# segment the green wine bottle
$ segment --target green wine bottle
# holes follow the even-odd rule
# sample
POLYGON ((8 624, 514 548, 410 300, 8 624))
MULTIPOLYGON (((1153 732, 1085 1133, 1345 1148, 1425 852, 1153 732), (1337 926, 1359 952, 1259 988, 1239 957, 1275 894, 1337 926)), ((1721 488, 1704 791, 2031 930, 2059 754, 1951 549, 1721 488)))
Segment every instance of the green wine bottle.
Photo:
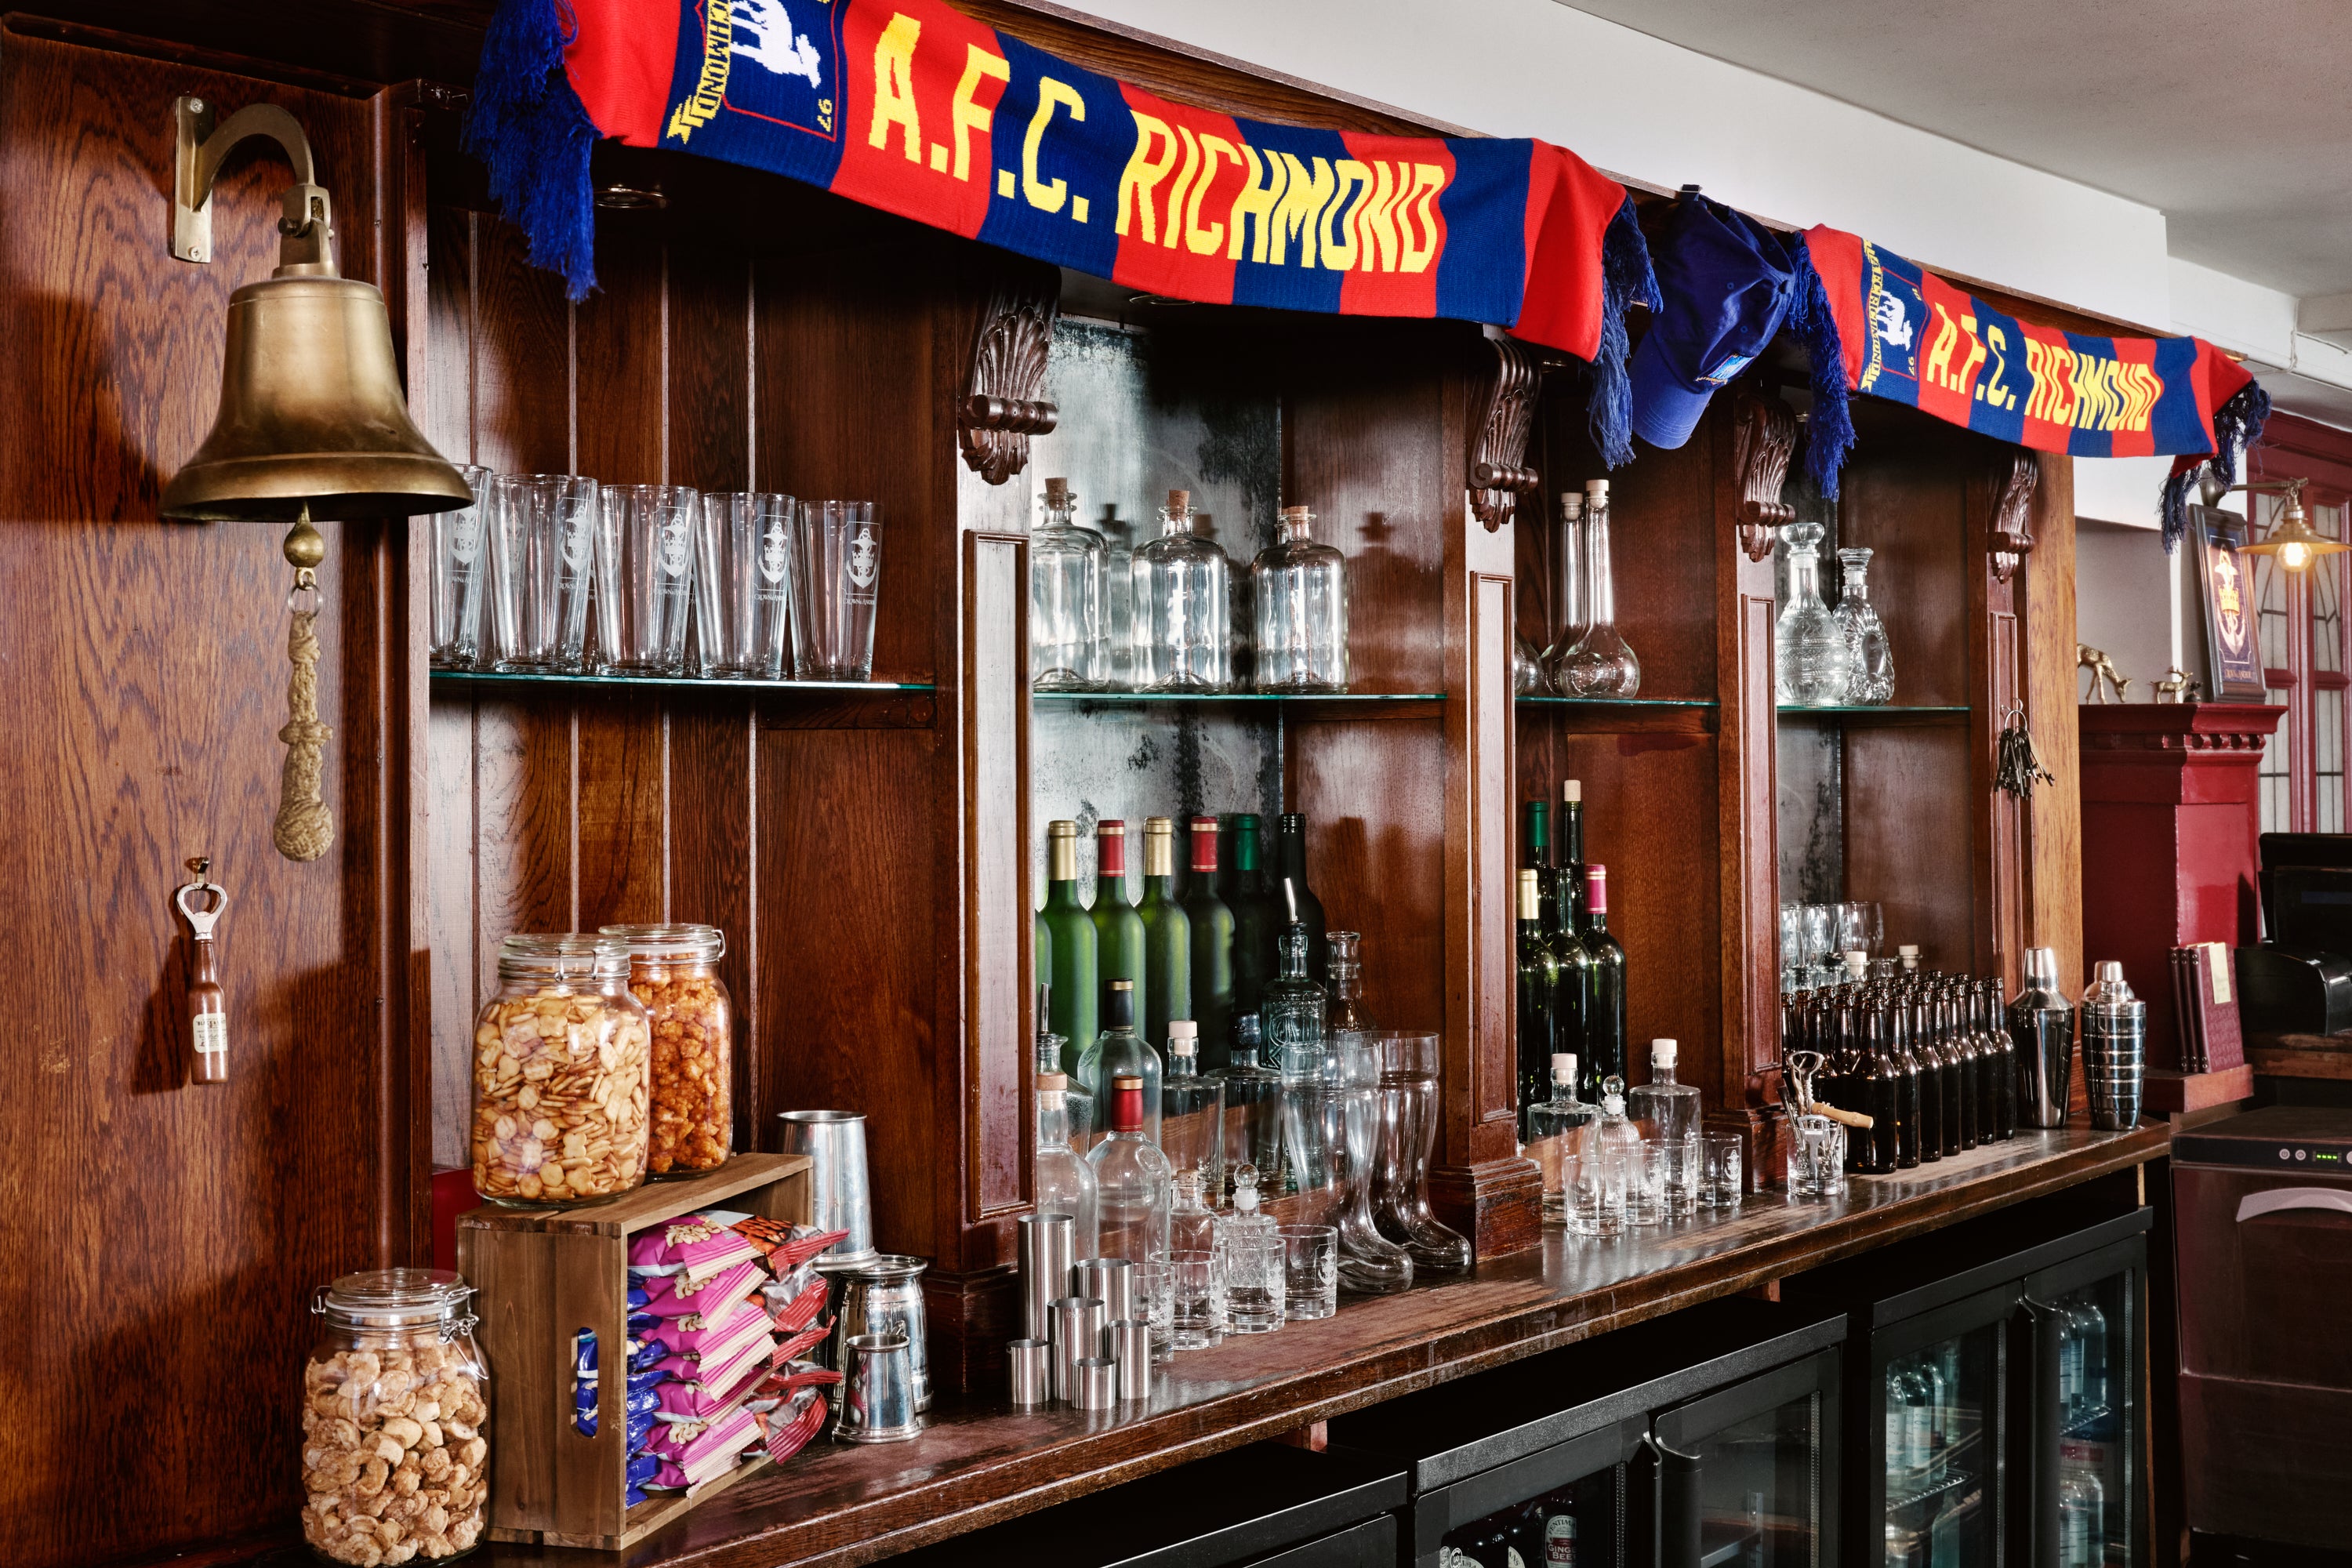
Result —
POLYGON ((1192 999, 1193 1016, 1198 1024, 1202 1071, 1213 1072, 1230 1066, 1234 1012, 1234 914, 1218 894, 1217 818, 1198 815, 1190 820, 1191 857, 1183 904, 1191 924, 1192 999))
MULTIPOLYGON (((1557 929, 1559 906, 1557 879, 1550 842, 1549 802, 1540 799, 1524 801, 1524 847, 1521 868, 1534 870, 1538 877, 1540 915, 1547 934, 1557 929)), ((1547 1077, 1545 1097, 1549 1099, 1549 1080, 1547 1077)))
POLYGON ((1306 861, 1306 826, 1303 813, 1285 813, 1278 816, 1275 879, 1272 893, 1284 922, 1305 924, 1309 937, 1309 973, 1318 975, 1327 972, 1328 958, 1327 922, 1322 903, 1307 883, 1306 861))
POLYGON ((1173 889, 1173 819, 1156 816, 1145 820, 1143 847, 1145 893, 1136 911, 1142 924, 1149 1009, 1142 1021, 1144 1039, 1164 1053, 1169 1046, 1168 1024, 1174 1019, 1194 1019, 1192 996, 1191 921, 1185 908, 1175 900, 1173 889))
MULTIPOLYGON (((1520 868, 1517 880, 1517 1109, 1524 1140, 1528 1109, 1550 1100, 1549 1064, 1557 1045, 1555 1021, 1559 975, 1558 959, 1545 928, 1540 908, 1543 876, 1538 868, 1520 868)), ((1530 825, 1538 819, 1531 809, 1530 825)), ((1529 803, 1539 809, 1543 803, 1529 803)))
POLYGON ((1587 908, 1581 941, 1591 964, 1586 990, 1585 1028, 1586 1050, 1580 1054, 1581 1072, 1597 1090, 1601 1079, 1624 1077, 1627 1064, 1626 956, 1623 948, 1607 930, 1606 867, 1594 864, 1586 866, 1587 908))
POLYGON ((1099 995, 1097 934, 1094 921, 1078 900, 1076 822, 1055 819, 1047 826, 1048 879, 1046 900, 1040 918, 1047 940, 1039 946, 1050 965, 1050 1028, 1062 1041, 1062 1072, 1075 1075, 1080 1055, 1092 1045, 1097 1031, 1099 995))
POLYGON ((1127 892, 1127 832, 1122 820, 1107 818, 1097 825, 1097 870, 1096 892, 1091 912, 1097 936, 1098 1005, 1107 1006, 1109 983, 1125 979, 1132 984, 1135 1019, 1146 1016, 1150 1000, 1143 924, 1127 892))
POLYGON ((1277 974, 1277 940, 1288 923, 1278 902, 1267 890, 1262 865, 1259 819, 1255 814, 1238 814, 1232 818, 1234 837, 1234 892, 1229 901, 1234 923, 1232 948, 1233 1010, 1236 1020, 1260 1013, 1264 986, 1277 974))
POLYGON ((1563 923, 1570 932, 1582 933, 1588 897, 1585 866, 1584 820, 1580 780, 1563 780, 1561 806, 1558 818, 1554 858, 1556 880, 1563 923))

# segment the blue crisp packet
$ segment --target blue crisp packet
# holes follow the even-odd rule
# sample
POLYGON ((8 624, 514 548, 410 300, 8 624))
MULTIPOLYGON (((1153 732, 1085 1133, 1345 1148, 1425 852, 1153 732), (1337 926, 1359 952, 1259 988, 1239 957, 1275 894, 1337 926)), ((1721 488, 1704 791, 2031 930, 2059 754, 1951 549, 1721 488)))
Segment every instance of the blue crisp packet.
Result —
POLYGON ((628 1290, 626 1296, 626 1303, 632 1310, 646 1306, 650 1300, 650 1293, 642 1287, 633 1285, 628 1290))
MULTIPOLYGON (((599 1371, 599 1350, 596 1332, 590 1331, 575 1335, 575 1377, 592 1379, 599 1371)), ((633 1339, 630 1342, 629 1369, 632 1373, 643 1373, 651 1369, 670 1352, 658 1341, 633 1339)))

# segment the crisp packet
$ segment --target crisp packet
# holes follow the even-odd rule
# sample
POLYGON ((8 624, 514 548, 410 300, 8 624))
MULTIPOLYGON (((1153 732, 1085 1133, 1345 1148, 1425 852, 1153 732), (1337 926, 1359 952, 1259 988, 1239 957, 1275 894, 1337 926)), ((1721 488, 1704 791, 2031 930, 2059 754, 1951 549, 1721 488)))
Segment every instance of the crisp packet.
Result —
POLYGON ((716 1376, 667 1382, 660 1391, 656 1419, 664 1422, 708 1421, 741 1402, 768 1372, 764 1360, 747 1360, 716 1376))
POLYGON ((650 1487, 675 1489, 695 1486, 733 1468, 749 1450, 761 1446, 762 1437, 758 1422, 749 1414, 735 1408, 709 1422, 664 1424, 648 1440, 647 1447, 666 1461, 650 1487))
POLYGON ((659 1457, 650 1452, 632 1454, 626 1463, 625 1473, 625 1508, 632 1507, 647 1500, 642 1487, 658 1473, 661 1462, 659 1457))
MULTIPOLYGON (((656 1424, 655 1408, 649 1407, 642 1411, 631 1410, 625 1418, 625 1449, 632 1454, 646 1448, 656 1424)), ((599 1416, 593 1406, 575 1414, 574 1426, 583 1434, 594 1436, 599 1429, 599 1416)), ((658 1400, 651 1402, 657 1406, 658 1400)))
POLYGON ((639 1235, 630 1245, 629 1262, 632 1271, 646 1277, 672 1276, 690 1289, 743 1263, 755 1261, 761 1255, 745 1237, 729 1227, 732 1222, 751 1217, 733 1211, 710 1211, 679 1217, 639 1235))
POLYGON ((717 1313, 662 1320, 647 1335, 647 1342, 666 1346, 666 1353, 697 1356, 723 1355, 732 1351, 741 1341, 767 1331, 770 1321, 764 1310, 749 1298, 729 1303, 717 1313))
MULTIPOLYGON (((660 1341, 647 1337, 633 1337, 629 1342, 629 1372, 632 1375, 646 1372, 672 1351, 660 1341)), ((575 1336, 575 1376, 593 1379, 599 1371, 598 1338, 594 1331, 585 1331, 575 1336)), ((648 1331, 661 1321, 649 1319, 646 1326, 648 1331)))
POLYGON ((805 1273, 807 1283, 795 1290, 784 1280, 774 1281, 763 1289, 764 1306, 771 1320, 781 1331, 796 1332, 823 1315, 829 1298, 829 1282, 813 1270, 795 1270, 793 1279, 798 1280, 805 1273))
POLYGON ((684 1273, 656 1280, 644 1312, 654 1319, 673 1319, 696 1314, 713 1315, 722 1305, 751 1294, 766 1276, 757 1261, 748 1259, 719 1275, 696 1284, 688 1284, 690 1277, 684 1273))
POLYGON ((772 1271, 781 1276, 803 1264, 847 1237, 847 1230, 824 1231, 763 1216, 746 1216, 734 1222, 731 1227, 748 1238, 764 1256, 772 1271))
POLYGON ((777 1342, 766 1327, 764 1319, 754 1319, 752 1332, 730 1343, 713 1347, 709 1352, 699 1355, 677 1354, 664 1358, 657 1365, 674 1377, 684 1380, 704 1379, 707 1369, 739 1368, 747 1364, 759 1364, 772 1356, 777 1342))
POLYGON ((828 1403, 820 1391, 825 1381, 838 1382, 837 1374, 826 1373, 824 1380, 810 1380, 793 1387, 787 1397, 769 1413, 758 1417, 769 1458, 780 1462, 790 1458, 823 1430, 829 1412, 828 1403))

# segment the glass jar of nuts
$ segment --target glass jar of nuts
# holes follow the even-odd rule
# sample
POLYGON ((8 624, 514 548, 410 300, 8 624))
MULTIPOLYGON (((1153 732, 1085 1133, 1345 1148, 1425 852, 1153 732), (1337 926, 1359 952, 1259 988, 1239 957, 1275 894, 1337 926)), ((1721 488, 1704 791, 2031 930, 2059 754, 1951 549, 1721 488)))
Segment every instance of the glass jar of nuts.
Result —
POLYGON ((512 1206, 568 1206, 608 1201, 642 1184, 648 1155, 651 1031, 645 1009, 626 989, 628 957, 625 948, 607 937, 569 934, 509 934, 500 946, 499 991, 479 1014, 475 1033, 475 1100, 472 1143, 474 1184, 485 1201, 512 1206))
POLYGON ((724 932, 713 926, 698 924, 604 925, 599 934, 624 943, 630 956, 629 990, 646 1009, 652 1028, 652 1090, 648 1173, 655 1178, 695 1175, 720 1167, 731 1153, 731 1003, 716 966, 725 949, 724 932))
POLYGON ((475 1548, 485 1527, 488 1456, 488 1375, 473 1337, 474 1318, 465 1312, 472 1289, 453 1271, 405 1268, 346 1275, 315 1296, 311 1310, 321 1321, 305 1369, 301 1475, 306 1501, 301 1517, 305 1539, 327 1561, 366 1567, 460 1556, 475 1548))

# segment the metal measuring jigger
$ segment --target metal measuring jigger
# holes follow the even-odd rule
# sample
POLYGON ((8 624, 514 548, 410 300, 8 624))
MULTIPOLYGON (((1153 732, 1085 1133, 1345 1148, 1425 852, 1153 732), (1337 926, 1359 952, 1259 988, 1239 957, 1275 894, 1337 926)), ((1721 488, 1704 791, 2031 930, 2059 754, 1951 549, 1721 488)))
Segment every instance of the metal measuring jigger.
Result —
POLYGON ((1104 1304, 1097 1299, 1072 1296, 1055 1300, 1049 1320, 1054 1399, 1074 1403, 1078 1386, 1076 1364, 1079 1360, 1101 1356, 1106 1319, 1104 1304))
POLYGON ((1048 1320, 1052 1304, 1069 1289, 1076 1222, 1075 1216, 1065 1213, 1038 1213, 1016 1219, 1017 1268, 1023 1308, 1023 1333, 1029 1339, 1043 1341, 1049 1337, 1048 1320))
POLYGON ((1099 1258, 1078 1260, 1072 1273, 1072 1291, 1078 1296, 1100 1299, 1105 1304, 1108 1322, 1139 1316, 1134 1310, 1136 1267, 1132 1261, 1119 1258, 1099 1258))
POLYGON ((915 1437, 925 1425, 915 1406, 910 1343, 903 1333, 852 1335, 844 1347, 848 1365, 842 1388, 841 1406, 834 1435, 837 1441, 858 1443, 891 1442, 915 1437))
POLYGON ((1140 1401, 1150 1397, 1152 1371, 1150 1325, 1147 1320, 1114 1320, 1108 1326, 1111 1357, 1117 1367, 1117 1392, 1119 1401, 1140 1401))
POLYGON ((1043 1339, 1024 1338, 1007 1342, 1007 1358, 1012 1403, 1016 1406, 1038 1406, 1048 1403, 1051 1398, 1051 1346, 1043 1339))
POLYGON ((782 1152, 810 1157, 811 1224, 819 1231, 844 1230, 848 1234, 823 1255, 818 1267, 868 1259, 876 1256, 864 1114, 827 1110, 782 1111, 778 1116, 778 1148, 782 1152))
POLYGON ((1077 1360, 1075 1369, 1077 1394, 1074 1402, 1079 1409, 1090 1411, 1107 1411, 1115 1407, 1117 1394, 1117 1366, 1109 1358, 1091 1357, 1077 1360))

